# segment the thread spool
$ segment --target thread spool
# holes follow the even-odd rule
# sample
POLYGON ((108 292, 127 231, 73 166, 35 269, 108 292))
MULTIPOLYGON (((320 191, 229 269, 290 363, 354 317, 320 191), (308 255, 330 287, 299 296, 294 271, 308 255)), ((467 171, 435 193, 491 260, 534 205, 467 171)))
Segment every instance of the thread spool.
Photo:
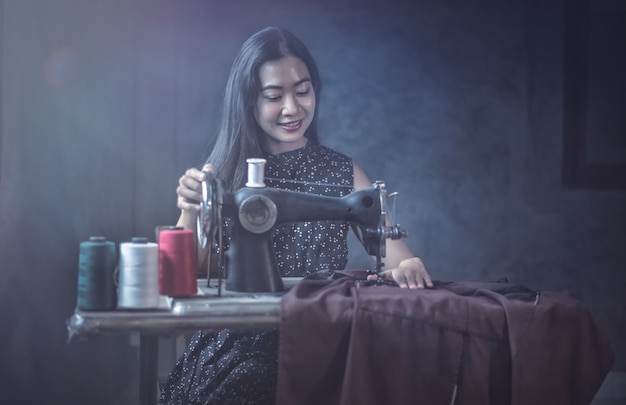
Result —
POLYGON ((260 158, 250 158, 245 161, 248 163, 248 181, 246 182, 246 186, 256 188, 262 188, 266 187, 264 180, 264 167, 267 160, 260 158))
POLYGON ((171 230, 184 229, 184 228, 171 225, 161 225, 155 227, 155 241, 158 245, 159 241, 159 235, 161 231, 166 230, 171 230))
POLYGON ((197 292, 197 281, 196 258, 195 241, 193 231, 184 229, 166 229, 159 232, 159 288, 160 294, 172 297, 181 297, 195 295, 197 292))
POLYGON ((115 244, 104 237, 100 236, 91 236, 88 241, 81 242, 79 248, 79 267, 77 301, 77 307, 82 310, 111 310, 115 308, 116 300, 114 277, 116 258, 115 244))
POLYGON ((158 244, 149 242, 147 238, 134 237, 130 242, 120 244, 120 254, 118 300, 118 308, 139 309, 156 308, 159 304, 159 253, 158 244))

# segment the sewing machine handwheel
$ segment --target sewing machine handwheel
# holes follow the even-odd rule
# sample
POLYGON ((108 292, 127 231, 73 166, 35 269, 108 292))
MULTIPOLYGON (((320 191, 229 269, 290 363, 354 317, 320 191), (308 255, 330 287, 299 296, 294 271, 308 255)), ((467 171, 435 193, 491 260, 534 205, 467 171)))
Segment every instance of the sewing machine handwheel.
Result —
POLYGON ((375 187, 379 189, 380 207, 380 212, 378 232, 378 251, 376 255, 377 257, 378 268, 377 271, 380 271, 382 268, 382 258, 386 256, 386 237, 384 231, 387 221, 387 216, 388 212, 387 205, 387 195, 386 186, 383 181, 377 180, 374 184, 375 187))
POLYGON ((207 173, 206 179, 201 184, 202 199, 200 203, 200 210, 197 217, 197 235, 199 244, 203 249, 209 245, 209 241, 215 236, 215 230, 221 227, 221 217, 220 213, 221 197, 216 178, 212 173, 207 173))

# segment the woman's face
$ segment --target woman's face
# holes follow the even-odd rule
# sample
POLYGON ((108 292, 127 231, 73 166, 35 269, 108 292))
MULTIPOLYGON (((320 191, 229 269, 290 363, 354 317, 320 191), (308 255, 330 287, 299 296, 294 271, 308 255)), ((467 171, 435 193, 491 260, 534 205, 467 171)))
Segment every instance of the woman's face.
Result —
POLYGON ((307 66, 300 59, 293 56, 288 55, 278 60, 265 62, 259 69, 259 76, 261 88, 257 101, 255 113, 255 120, 265 133, 263 145, 267 151, 273 154, 277 154, 298 149, 306 145, 307 140, 304 135, 311 123, 315 112, 316 98, 307 66))

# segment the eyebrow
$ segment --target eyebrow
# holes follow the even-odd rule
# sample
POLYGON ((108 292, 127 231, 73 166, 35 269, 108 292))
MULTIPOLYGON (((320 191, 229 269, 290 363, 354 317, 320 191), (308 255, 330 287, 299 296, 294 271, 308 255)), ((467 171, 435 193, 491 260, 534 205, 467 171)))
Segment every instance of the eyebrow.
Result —
MULTIPOLYGON (((278 90, 283 89, 283 87, 278 85, 269 85, 262 87, 261 91, 276 89, 278 90)), ((307 77, 296 82, 295 82, 293 86, 296 87, 303 83, 307 82, 311 82, 311 79, 307 77)))

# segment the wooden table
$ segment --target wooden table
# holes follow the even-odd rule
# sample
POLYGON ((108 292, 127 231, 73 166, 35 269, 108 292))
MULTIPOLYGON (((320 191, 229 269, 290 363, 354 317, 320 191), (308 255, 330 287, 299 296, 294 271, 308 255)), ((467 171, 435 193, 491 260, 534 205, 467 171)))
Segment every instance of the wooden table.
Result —
MULTIPOLYGON (((74 338, 100 334, 113 334, 138 332, 140 335, 139 376, 140 404, 151 405, 157 403, 157 377, 158 339, 159 335, 172 334, 186 331, 231 329, 266 330, 278 327, 280 323, 280 304, 284 292, 276 293, 239 293, 224 291, 219 296, 217 286, 203 287, 207 285, 207 279, 198 279, 199 290, 196 296, 181 298, 161 297, 159 308, 143 310, 88 311, 77 309, 67 322, 68 333, 70 341, 74 338)), ((283 278, 286 290, 298 282, 301 278, 283 278)))

